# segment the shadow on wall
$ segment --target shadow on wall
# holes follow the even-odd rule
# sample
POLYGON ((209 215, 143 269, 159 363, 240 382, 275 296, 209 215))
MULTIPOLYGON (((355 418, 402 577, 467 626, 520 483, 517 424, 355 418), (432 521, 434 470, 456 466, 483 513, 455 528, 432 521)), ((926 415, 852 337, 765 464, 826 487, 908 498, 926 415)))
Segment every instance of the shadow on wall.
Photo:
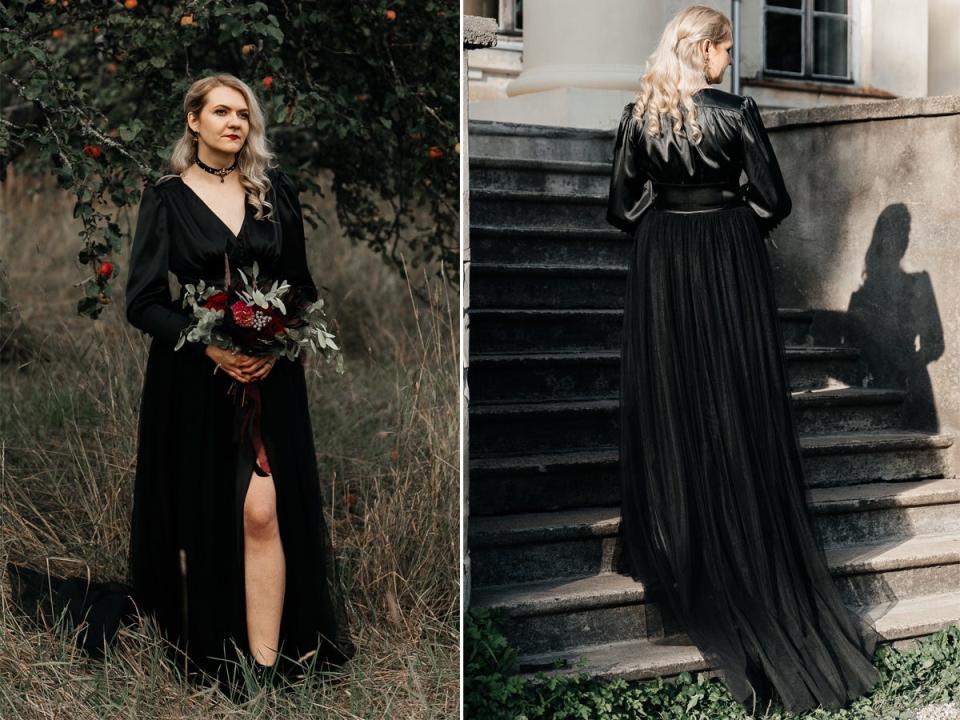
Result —
POLYGON ((873 387, 898 388, 908 391, 904 409, 904 419, 912 429, 936 432, 941 429, 933 390, 927 366, 944 355, 945 344, 941 318, 929 272, 906 272, 901 265, 910 240, 911 220, 909 209, 900 202, 886 207, 878 217, 864 263, 861 287, 852 294, 846 313, 816 312, 816 324, 828 335, 839 336, 844 343, 860 348, 869 373, 867 384, 873 387))

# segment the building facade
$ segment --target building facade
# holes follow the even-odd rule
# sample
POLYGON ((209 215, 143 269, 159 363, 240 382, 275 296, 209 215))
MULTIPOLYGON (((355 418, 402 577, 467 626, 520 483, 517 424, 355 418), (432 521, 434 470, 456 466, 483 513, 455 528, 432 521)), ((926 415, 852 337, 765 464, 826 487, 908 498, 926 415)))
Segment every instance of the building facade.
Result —
MULTIPOLYGON (((889 100, 894 98, 960 94, 960 0, 740 0, 740 93, 752 95, 764 109, 783 109, 889 100)), ((469 52, 470 119, 593 128, 610 128, 639 87, 639 78, 668 18, 689 3, 667 0, 465 0, 464 13, 496 18, 499 25, 497 46, 469 52)), ((731 17, 733 0, 704 1, 731 17)), ((720 87, 730 91, 733 67, 720 87)))

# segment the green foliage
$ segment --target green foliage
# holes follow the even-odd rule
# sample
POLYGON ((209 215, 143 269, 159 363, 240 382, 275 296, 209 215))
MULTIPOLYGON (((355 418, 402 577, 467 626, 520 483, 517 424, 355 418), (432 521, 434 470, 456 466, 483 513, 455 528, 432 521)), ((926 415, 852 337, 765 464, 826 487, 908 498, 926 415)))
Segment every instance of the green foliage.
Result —
POLYGON ((522 711, 512 709, 523 707, 526 681, 515 673, 516 653, 496 627, 497 614, 485 609, 472 609, 467 612, 464 621, 463 655, 464 659, 464 710, 466 718, 493 720, 523 717, 522 711))
MULTIPOLYGON (((448 281, 456 277, 458 157, 456 120, 459 106, 458 3, 448 0, 361 0, 345 3, 273 3, 220 0, 96 2, 92 0, 18 0, 0 5, 0 88, 5 104, 0 126, 0 174, 11 160, 21 172, 53 172, 60 186, 76 196, 74 215, 82 221, 80 263, 91 268, 77 311, 94 319, 110 301, 111 283, 120 268, 100 270, 127 238, 105 201, 121 209, 138 203, 142 184, 164 175, 172 143, 183 132, 182 99, 191 82, 212 72, 230 72, 245 80, 257 93, 269 122, 268 135, 281 164, 305 190, 321 191, 312 178, 323 169, 333 170, 339 223, 351 241, 367 243, 402 272, 401 252, 409 267, 444 260, 448 281)), ((316 227, 314 208, 304 205, 306 220, 316 227)))
MULTIPOLYGON (((472 609, 466 615, 464 633, 464 704, 466 720, 633 720, 637 718, 655 718, 659 720, 743 720, 750 717, 719 680, 683 672, 673 680, 658 679, 651 681, 600 680, 585 673, 549 676, 539 672, 533 680, 516 674, 516 652, 497 628, 498 615, 485 609, 472 609)), ((960 701, 960 626, 954 625, 924 639, 908 651, 898 651, 884 645, 873 657, 882 677, 876 689, 837 711, 819 709, 801 716, 826 720, 866 720, 915 717, 915 710, 926 704, 960 701)), ((759 708, 754 716, 774 720, 797 717, 777 705, 768 709, 759 708)))
POLYGON ((960 626, 954 625, 925 639, 920 646, 908 652, 897 652, 888 647, 882 647, 875 655, 874 662, 880 670, 883 685, 891 694, 917 696, 929 703, 946 703, 960 699, 960 626))

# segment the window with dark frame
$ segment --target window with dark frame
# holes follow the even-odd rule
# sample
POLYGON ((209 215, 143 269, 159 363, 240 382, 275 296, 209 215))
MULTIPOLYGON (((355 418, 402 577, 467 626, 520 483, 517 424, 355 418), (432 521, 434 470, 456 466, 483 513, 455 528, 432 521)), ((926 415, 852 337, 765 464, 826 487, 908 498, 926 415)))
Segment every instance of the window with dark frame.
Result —
POLYGON ((853 0, 766 0, 764 8, 764 74, 772 76, 843 82, 852 82, 850 68, 850 29, 851 25, 850 6, 853 0))
POLYGON ((523 25, 523 0, 499 0, 498 17, 499 30, 502 34, 517 35, 522 35, 523 25))
POLYGON ((523 23, 523 0, 473 0, 464 4, 464 12, 469 15, 475 15, 480 17, 491 18, 497 21, 498 33, 502 35, 522 35, 523 23))

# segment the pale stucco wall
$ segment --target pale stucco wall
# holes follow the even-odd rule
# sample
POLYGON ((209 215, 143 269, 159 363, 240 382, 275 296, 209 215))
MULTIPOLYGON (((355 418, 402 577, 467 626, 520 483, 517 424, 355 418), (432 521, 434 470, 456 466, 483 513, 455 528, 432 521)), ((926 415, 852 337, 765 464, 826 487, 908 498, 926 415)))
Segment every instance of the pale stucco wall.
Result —
POLYGON ((929 42, 928 95, 960 95, 960 0, 929 0, 929 42))

